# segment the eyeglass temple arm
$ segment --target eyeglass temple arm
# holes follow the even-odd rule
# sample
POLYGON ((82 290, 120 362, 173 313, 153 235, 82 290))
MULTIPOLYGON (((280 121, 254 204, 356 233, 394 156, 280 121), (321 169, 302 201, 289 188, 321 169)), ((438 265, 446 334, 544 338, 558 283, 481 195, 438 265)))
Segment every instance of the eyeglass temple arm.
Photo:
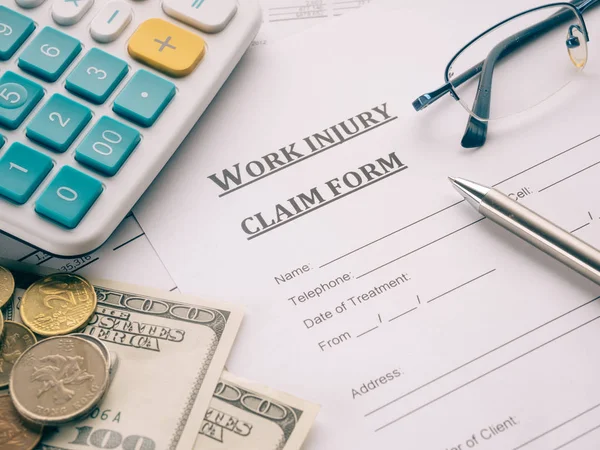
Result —
MULTIPOLYGON (((489 118, 493 72, 498 62, 516 50, 548 32, 558 25, 572 17, 572 10, 566 9, 556 13, 547 19, 520 32, 506 39, 493 48, 484 62, 472 110, 473 115, 469 117, 461 143, 464 148, 471 148, 480 147, 486 142, 488 124, 484 121, 478 120, 475 116, 485 119, 489 118)), ((597 4, 600 0, 586 0, 573 2, 574 6, 581 3, 586 3, 583 7, 588 8, 597 4)))
POLYGON ((596 6, 600 0, 575 0, 571 2, 581 13, 583 13, 588 9, 593 6, 596 6))
POLYGON ((440 98, 449 93, 452 93, 452 86, 457 87, 479 74, 481 71, 484 63, 483 61, 453 79, 452 84, 449 82, 434 91, 424 94, 419 97, 412 103, 413 107, 416 111, 420 111, 436 101, 440 98))
MULTIPOLYGON (((452 86, 457 87, 479 74, 483 68, 484 60, 453 79, 452 84, 449 82, 434 91, 419 96, 412 104, 413 108, 417 111, 421 111, 445 95, 452 92, 452 86)), ((600 0, 574 0, 572 3, 582 12, 593 6, 597 5, 600 1, 600 0)))

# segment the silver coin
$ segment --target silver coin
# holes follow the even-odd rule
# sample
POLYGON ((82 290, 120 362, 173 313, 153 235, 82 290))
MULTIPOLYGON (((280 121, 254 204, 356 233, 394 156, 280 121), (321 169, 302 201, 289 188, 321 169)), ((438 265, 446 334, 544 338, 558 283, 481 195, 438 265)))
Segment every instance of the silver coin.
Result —
POLYGON ((109 374, 110 376, 110 383, 113 380, 119 365, 119 358, 117 353, 111 351, 110 354, 111 357, 110 362, 109 374))
POLYGON ((57 336, 40 341, 25 351, 16 362, 11 373, 10 382, 10 393, 15 407, 20 414, 32 422, 44 425, 59 425, 81 417, 90 412, 106 392, 109 379, 109 365, 98 346, 89 341, 79 337, 65 336, 57 336))
POLYGON ((119 361, 118 360, 118 356, 115 352, 109 351, 103 341, 98 338, 94 336, 81 333, 74 333, 69 336, 79 337, 88 341, 98 346, 102 354, 107 362, 109 366, 109 373, 110 383, 113 379, 114 378, 119 361))
POLYGON ((102 354, 105 359, 110 367, 110 352, 106 346, 101 340, 94 336, 89 335, 82 333, 73 333, 68 336, 80 337, 78 338, 84 339, 92 343, 98 347, 102 354))

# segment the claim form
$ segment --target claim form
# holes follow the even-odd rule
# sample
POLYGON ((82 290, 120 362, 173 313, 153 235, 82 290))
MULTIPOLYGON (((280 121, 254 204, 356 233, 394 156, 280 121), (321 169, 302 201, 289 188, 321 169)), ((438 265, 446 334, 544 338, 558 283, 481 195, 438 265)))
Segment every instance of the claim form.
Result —
POLYGON ((466 114, 449 98, 427 112, 415 115, 410 103, 417 94, 442 81, 441 65, 467 40, 492 23, 529 6, 511 0, 456 28, 462 12, 449 5, 436 12, 415 6, 388 12, 369 7, 334 23, 251 52, 134 212, 180 290, 245 304, 248 313, 228 367, 246 377, 265 380, 270 385, 323 405, 306 449, 417 448, 439 450, 476 448, 542 450, 567 444, 577 449, 596 449, 600 419, 600 354, 596 349, 600 333, 599 287, 479 216, 457 197, 446 178, 454 173, 495 186, 597 247, 600 242, 600 203, 584 192, 599 192, 599 131, 594 112, 597 108, 598 52, 594 52, 583 76, 528 116, 493 124, 487 145, 479 151, 462 151, 458 145, 466 114))

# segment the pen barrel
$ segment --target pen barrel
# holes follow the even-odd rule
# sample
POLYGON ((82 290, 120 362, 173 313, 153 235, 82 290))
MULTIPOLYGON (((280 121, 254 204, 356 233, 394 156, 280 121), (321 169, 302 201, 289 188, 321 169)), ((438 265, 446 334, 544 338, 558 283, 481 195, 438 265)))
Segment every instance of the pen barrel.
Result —
POLYGON ((547 220, 496 190, 492 189, 484 197, 479 207, 479 212, 488 218, 574 270, 600 285, 600 251, 547 220))

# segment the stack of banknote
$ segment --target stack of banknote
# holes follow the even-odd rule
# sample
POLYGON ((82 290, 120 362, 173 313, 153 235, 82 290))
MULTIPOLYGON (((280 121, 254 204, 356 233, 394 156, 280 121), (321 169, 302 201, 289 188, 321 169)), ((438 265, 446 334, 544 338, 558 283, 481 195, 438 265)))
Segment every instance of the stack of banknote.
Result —
POLYGON ((13 450, 45 449, 50 450, 91 448, 133 450, 169 449, 288 450, 301 448, 320 408, 314 404, 245 380, 224 371, 225 363, 234 343, 243 315, 240 307, 102 281, 90 281, 73 274, 55 274, 8 261, 0 261, 0 449, 13 450))

